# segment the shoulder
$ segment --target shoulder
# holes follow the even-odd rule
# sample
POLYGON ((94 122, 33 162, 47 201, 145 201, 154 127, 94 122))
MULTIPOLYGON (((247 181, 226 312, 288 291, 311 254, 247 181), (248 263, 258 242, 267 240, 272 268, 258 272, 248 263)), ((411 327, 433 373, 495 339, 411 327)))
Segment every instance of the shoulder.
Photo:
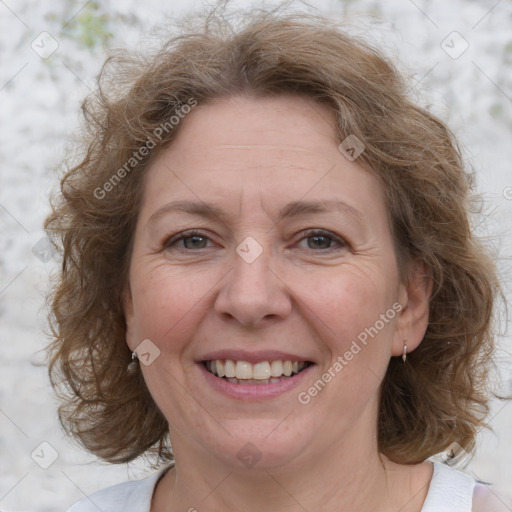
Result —
POLYGON ((128 512, 132 511, 143 512, 149 512, 152 497, 154 489, 160 477, 164 474, 165 470, 162 470, 143 479, 121 483, 96 492, 88 496, 77 502, 68 509, 68 512, 98 512, 99 509, 103 512, 128 512))
POLYGON ((473 505, 472 512, 510 512, 510 510, 500 498, 486 485, 485 485, 479 483, 475 485, 473 500, 473 505))
POLYGON ((461 471, 457 470, 442 463, 434 462, 434 470, 426 500, 421 512, 511 512, 493 491, 485 484, 480 483, 471 476, 461 471))
POLYGON ((433 462, 433 474, 425 502, 421 512, 471 512, 473 497, 473 492, 476 482, 473 477, 439 462, 433 462))

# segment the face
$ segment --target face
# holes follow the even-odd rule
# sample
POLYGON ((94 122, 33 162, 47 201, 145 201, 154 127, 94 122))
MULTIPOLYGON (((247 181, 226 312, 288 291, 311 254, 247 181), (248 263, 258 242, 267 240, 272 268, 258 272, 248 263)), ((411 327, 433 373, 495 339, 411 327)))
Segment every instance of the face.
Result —
POLYGON ((172 147, 162 151, 146 174, 143 204, 138 217, 125 302, 128 347, 138 352, 144 377, 152 396, 169 422, 175 456, 207 457, 242 469, 252 455, 259 459, 257 467, 266 468, 306 461, 330 450, 375 438, 379 388, 391 355, 402 354, 408 293, 400 281, 383 191, 376 177, 339 152, 332 113, 326 107, 294 95, 274 98, 228 97, 196 108, 184 119, 181 133, 172 147))

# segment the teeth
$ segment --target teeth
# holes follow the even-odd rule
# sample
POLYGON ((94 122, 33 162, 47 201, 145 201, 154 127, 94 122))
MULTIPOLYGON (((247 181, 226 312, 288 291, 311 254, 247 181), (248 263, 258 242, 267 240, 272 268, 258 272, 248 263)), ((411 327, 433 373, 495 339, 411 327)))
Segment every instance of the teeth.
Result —
POLYGON ((235 363, 231 360, 226 360, 225 362, 224 369, 226 378, 234 378, 236 374, 235 365, 235 363))
POLYGON ((225 367, 224 363, 220 360, 216 360, 216 373, 218 377, 224 377, 225 375, 225 367))
POLYGON ((250 363, 243 361, 237 361, 236 364, 236 375, 235 375, 237 379, 252 379, 252 366, 250 363))
POLYGON ((252 366, 252 378, 258 380, 262 380, 269 379, 271 375, 271 367, 268 361, 257 363, 252 366))
POLYGON ((278 360, 271 362, 271 376, 274 377, 280 377, 283 373, 283 365, 282 361, 278 360))
POLYGON ((228 360, 215 360, 206 362, 206 367, 209 372, 219 377, 224 377, 230 382, 238 383, 240 380, 247 384, 261 384, 277 382, 283 377, 289 377, 293 374, 297 374, 307 366, 306 362, 291 361, 289 360, 283 361, 279 360, 271 361, 264 361, 253 364, 246 361, 235 361, 227 359, 228 360))
POLYGON ((281 379, 277 378, 273 378, 261 380, 251 379, 243 379, 231 378, 227 378, 226 380, 231 383, 240 384, 238 383, 248 384, 252 384, 261 385, 271 383, 279 382, 281 379))

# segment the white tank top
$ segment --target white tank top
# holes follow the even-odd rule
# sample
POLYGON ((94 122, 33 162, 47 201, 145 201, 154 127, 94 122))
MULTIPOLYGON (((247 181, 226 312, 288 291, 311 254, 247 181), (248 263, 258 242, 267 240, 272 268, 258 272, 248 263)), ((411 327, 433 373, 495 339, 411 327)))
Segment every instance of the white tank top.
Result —
MULTIPOLYGON (((94 493, 73 505, 68 512, 113 512, 150 512, 151 501, 154 490, 159 479, 166 470, 165 469, 141 480, 122 483, 94 493)), ((473 497, 473 492, 476 482, 473 478, 466 474, 437 462, 433 462, 434 470, 428 493, 421 512, 471 512, 473 497)))
POLYGON ((472 512, 473 493, 476 482, 473 478, 462 472, 449 467, 441 463, 433 462, 434 470, 426 499, 420 512, 472 512))

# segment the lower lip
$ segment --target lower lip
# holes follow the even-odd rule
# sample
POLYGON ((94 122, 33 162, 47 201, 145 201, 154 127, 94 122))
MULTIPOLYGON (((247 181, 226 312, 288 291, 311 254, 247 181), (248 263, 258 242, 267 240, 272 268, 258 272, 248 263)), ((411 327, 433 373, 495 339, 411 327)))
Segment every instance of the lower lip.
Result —
POLYGON ((289 391, 299 385, 313 369, 314 364, 311 364, 299 373, 293 376, 274 383, 262 384, 242 384, 232 383, 223 378, 219 378, 208 371, 201 362, 198 366, 202 374, 208 383, 216 390, 232 398, 243 400, 252 399, 260 399, 276 397, 289 391))

